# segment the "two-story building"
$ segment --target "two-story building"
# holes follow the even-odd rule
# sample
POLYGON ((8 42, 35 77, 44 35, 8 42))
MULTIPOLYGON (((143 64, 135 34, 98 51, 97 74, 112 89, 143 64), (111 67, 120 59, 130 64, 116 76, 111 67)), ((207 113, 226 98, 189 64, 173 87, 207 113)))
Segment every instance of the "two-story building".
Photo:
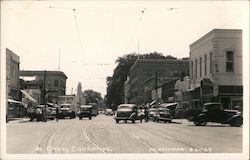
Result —
POLYGON ((242 100, 243 96, 242 67, 242 31, 233 29, 214 29, 190 45, 190 61, 189 65, 190 85, 190 102, 191 108, 199 108, 204 102, 208 102, 215 101, 223 103, 224 107, 230 109, 236 109, 240 107, 242 108, 243 102, 242 100))
POLYGON ((45 88, 48 92, 49 91, 46 96, 48 102, 56 102, 58 97, 58 96, 65 95, 66 89, 66 82, 67 76, 63 73, 65 72, 57 71, 32 71, 22 70, 19 75, 20 77, 20 79, 24 79, 25 80, 30 77, 35 77, 34 80, 33 80, 26 82, 27 84, 27 88, 26 88, 32 95, 33 91, 29 91, 32 90, 43 89, 44 81, 45 78, 46 80, 45 84, 45 88))

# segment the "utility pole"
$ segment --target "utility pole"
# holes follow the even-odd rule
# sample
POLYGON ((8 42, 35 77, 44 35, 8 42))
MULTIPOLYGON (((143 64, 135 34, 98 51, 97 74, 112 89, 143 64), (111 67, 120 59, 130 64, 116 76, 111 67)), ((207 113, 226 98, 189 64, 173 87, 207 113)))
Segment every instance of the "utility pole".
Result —
POLYGON ((44 74, 43 86, 42 93, 42 104, 46 105, 46 71, 45 69, 44 74))
POLYGON ((157 89, 158 83, 157 85, 158 74, 156 70, 155 75, 155 92, 156 96, 155 94, 155 99, 158 100, 158 96, 157 89))

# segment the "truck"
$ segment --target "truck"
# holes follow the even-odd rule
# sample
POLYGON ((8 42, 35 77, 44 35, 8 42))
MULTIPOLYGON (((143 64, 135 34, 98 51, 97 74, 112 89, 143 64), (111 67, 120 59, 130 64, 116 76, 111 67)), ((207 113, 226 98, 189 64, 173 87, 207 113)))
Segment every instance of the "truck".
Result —
POLYGON ((59 116, 58 114, 59 118, 63 118, 70 117, 68 118, 72 119, 76 117, 76 113, 72 105, 68 103, 63 103, 65 104, 61 104, 59 108, 59 116))
POLYGON ((228 124, 232 126, 240 127, 243 123, 243 118, 241 115, 242 113, 236 110, 230 110, 224 109, 222 104, 221 103, 213 102, 211 103, 205 103, 203 104, 203 108, 200 110, 189 110, 187 114, 188 117, 186 118, 190 121, 193 121, 196 126, 204 126, 208 123, 206 122, 213 122, 225 124, 228 124))
POLYGON ((97 103, 89 103, 86 105, 91 105, 92 107, 92 116, 97 116, 98 114, 98 107, 97 103))

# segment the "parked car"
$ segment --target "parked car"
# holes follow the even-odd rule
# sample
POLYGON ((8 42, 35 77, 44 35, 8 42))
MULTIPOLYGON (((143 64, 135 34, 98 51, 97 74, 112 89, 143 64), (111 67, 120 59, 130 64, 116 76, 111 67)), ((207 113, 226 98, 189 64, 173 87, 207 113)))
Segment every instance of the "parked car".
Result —
POLYGON ((157 111, 157 109, 155 108, 150 108, 149 111, 149 118, 152 119, 154 118, 157 111))
POLYGON ((180 106, 179 107, 179 103, 176 102, 172 103, 163 103, 158 106, 160 107, 169 109, 173 119, 177 119, 182 117, 182 110, 180 106))
POLYGON ((188 113, 188 120, 193 121, 195 125, 200 126, 204 126, 208 123, 206 122, 215 122, 225 124, 229 124, 232 126, 236 126, 238 127, 242 125, 243 123, 243 118, 241 115, 241 113, 236 110, 228 110, 224 109, 221 103, 206 103, 203 105, 203 109, 200 111, 198 110, 197 112, 193 111, 188 113))
POLYGON ((132 121, 132 123, 136 123, 134 122, 139 119, 138 114, 138 109, 136 105, 134 104, 122 104, 118 106, 117 111, 114 118, 116 121, 116 123, 119 123, 119 121, 124 120, 126 124, 127 120, 132 121))
POLYGON ((172 116, 169 109, 160 107, 160 108, 157 109, 156 114, 154 114, 153 118, 154 116, 153 120, 157 122, 162 121, 166 122, 164 123, 169 122, 169 124, 172 120, 172 116))
POLYGON ((92 107, 94 106, 90 105, 81 105, 77 114, 77 115, 81 121, 82 119, 82 118, 86 117, 89 118, 90 121, 92 118, 92 107))
POLYGON ((113 109, 106 109, 105 114, 106 115, 113 115, 115 113, 111 110, 113 109))

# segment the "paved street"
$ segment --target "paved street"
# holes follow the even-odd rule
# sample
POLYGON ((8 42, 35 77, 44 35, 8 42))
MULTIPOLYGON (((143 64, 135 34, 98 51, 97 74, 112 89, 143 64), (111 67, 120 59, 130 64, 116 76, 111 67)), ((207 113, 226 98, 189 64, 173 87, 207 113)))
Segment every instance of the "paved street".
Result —
POLYGON ((25 121, 20 123, 14 121, 7 124, 7 153, 13 154, 16 153, 78 153, 180 153, 199 153, 203 152, 224 153, 236 153, 242 151, 242 127, 231 127, 227 125, 213 124, 203 127, 194 126, 193 123, 183 120, 173 120, 173 123, 156 123, 151 121, 147 123, 141 123, 138 121, 134 124, 121 122, 117 125, 112 116, 99 115, 91 120, 85 119, 81 120, 77 119, 63 119, 58 122, 54 121, 42 122, 33 122, 25 121))

